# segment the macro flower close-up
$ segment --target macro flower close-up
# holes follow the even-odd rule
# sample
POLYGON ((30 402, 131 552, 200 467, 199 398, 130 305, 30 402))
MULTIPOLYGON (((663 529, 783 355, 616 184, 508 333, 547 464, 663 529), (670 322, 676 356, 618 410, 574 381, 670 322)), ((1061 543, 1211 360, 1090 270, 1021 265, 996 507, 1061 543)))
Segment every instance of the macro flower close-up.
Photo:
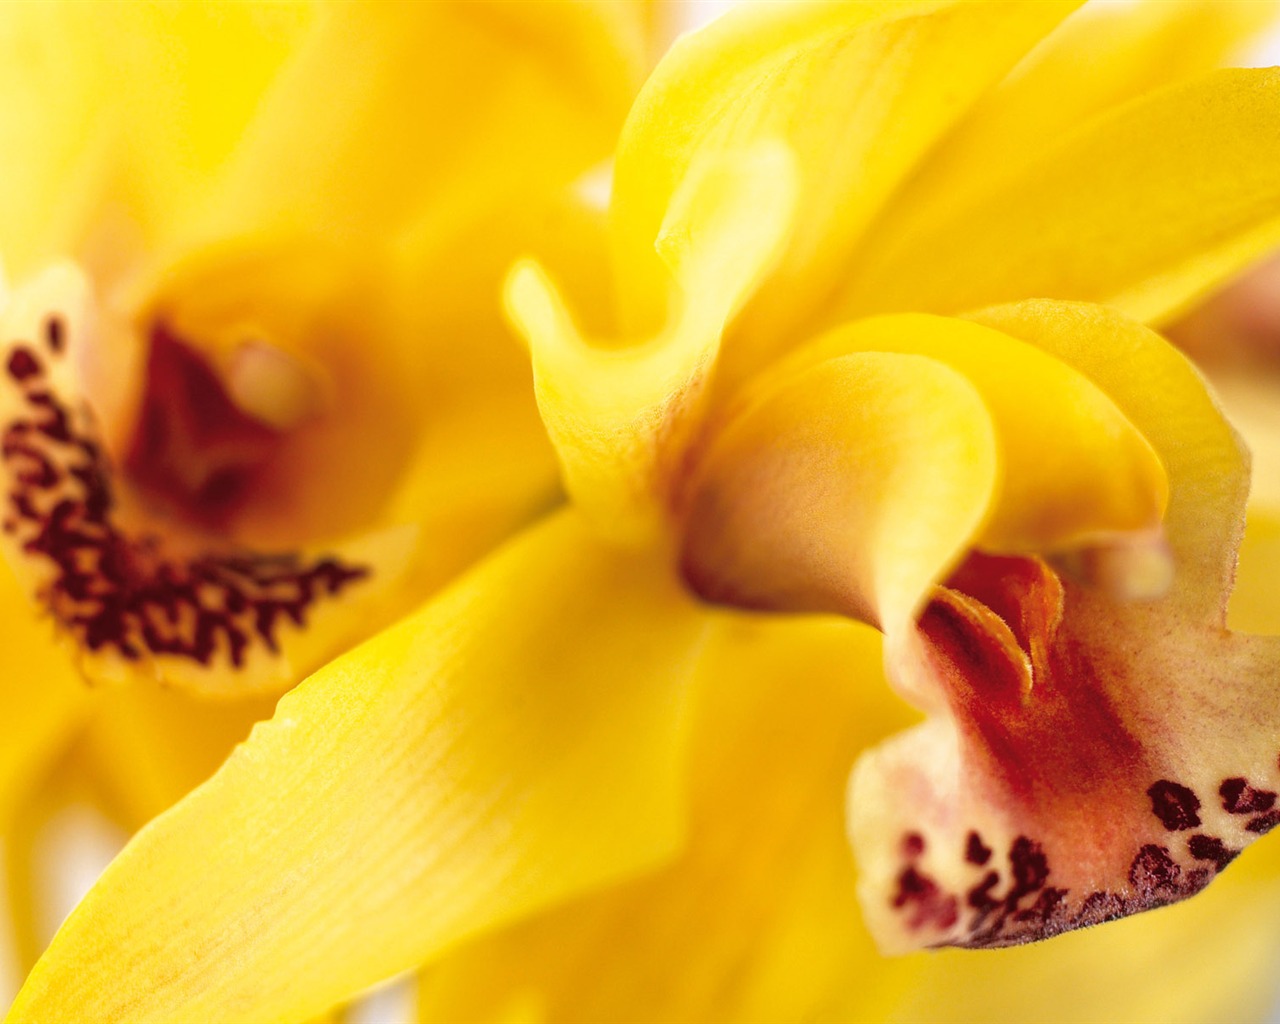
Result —
POLYGON ((679 3, 489 1, 410 4, 14 4, 0 12, 4 136, 17 159, 0 206, 5 608, 8 619, 0 789, 17 994, 6 1021, 365 1021, 365 993, 392 980, 415 1021, 1265 1020, 1280 1000, 1280 852, 1265 835, 1280 823, 1280 611, 1271 485, 1254 480, 1220 362, 1240 346, 1231 326, 1268 308, 1251 269, 1280 248, 1280 68, 1227 66, 1273 19, 1264 3, 939 0, 743 3, 678 38, 679 3), (69 815, 86 810, 122 843, 98 878, 68 900, 69 815))

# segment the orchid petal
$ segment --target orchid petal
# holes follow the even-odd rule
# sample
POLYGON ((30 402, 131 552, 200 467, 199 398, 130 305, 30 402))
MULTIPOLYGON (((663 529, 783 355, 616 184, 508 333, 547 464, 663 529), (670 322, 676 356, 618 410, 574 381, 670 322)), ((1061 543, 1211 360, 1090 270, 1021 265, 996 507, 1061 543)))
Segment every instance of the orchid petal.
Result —
POLYGON ((214 777, 139 834, 71 917, 21 992, 8 1020, 234 1018, 270 1021, 306 1018, 393 974, 418 965, 469 935, 665 861, 683 835, 683 697, 703 630, 704 615, 650 559, 601 547, 573 515, 565 513, 522 536, 419 613, 330 665, 282 699, 273 721, 260 725, 214 777))
POLYGON ((114 688, 97 694, 92 715, 75 742, 84 773, 92 778, 95 795, 106 812, 131 834, 210 777, 238 744, 246 739, 253 724, 270 718, 276 701, 270 697, 251 697, 238 700, 209 700, 182 691, 143 686, 114 688))
POLYGON ((1249 506, 1273 517, 1280 514, 1280 405, 1276 399, 1277 380, 1266 367, 1224 367, 1210 370, 1210 380, 1222 403, 1228 419, 1241 434, 1250 452, 1252 474, 1249 506))
POLYGON ((1277 17, 1274 3, 1213 0, 1162 0, 1128 5, 1085 5, 1045 39, 1012 74, 977 102, 966 118, 949 134, 879 216, 900 236, 934 223, 962 204, 962 198, 989 195, 996 180, 1008 181, 1086 122, 1152 90, 1214 70, 1231 51, 1277 17))
POLYGON ((865 353, 829 360, 783 381, 718 434, 690 483, 682 555, 683 573, 700 596, 739 607, 844 613, 893 630, 909 619, 933 580, 959 558, 986 518, 999 473, 996 435, 979 393, 959 374, 924 357, 895 354, 865 353))
POLYGON ((875 311, 910 310, 953 312, 1042 295, 1103 303, 1145 322, 1166 319, 1280 242, 1280 184, 1272 170, 1280 157, 1280 69, 1247 69, 1222 71, 1148 95, 1082 127, 1008 178, 992 174, 980 196, 961 193, 937 204, 927 223, 915 224, 909 216, 886 220, 869 240, 837 308, 840 319, 875 311))
POLYGON ((1228 609, 1228 624, 1234 631, 1260 635, 1280 635, 1280 604, 1276 592, 1276 580, 1280 571, 1280 513, 1253 508, 1249 513, 1244 536, 1241 545, 1234 587, 1228 609))
MULTIPOLYGON (((1167 470, 1171 490, 1163 527, 1177 572, 1169 592, 1159 600, 1125 601, 1067 578, 1058 580, 1060 619, 1043 633, 1031 689, 1002 686, 1001 652, 993 635, 974 630, 950 603, 935 601, 921 616, 918 639, 889 653, 895 683, 935 711, 930 720, 864 756, 855 773, 850 796, 851 830, 862 871, 860 890, 869 927, 888 951, 935 944, 995 946, 1026 941, 1182 899, 1200 890, 1249 842, 1272 827, 1280 731, 1270 685, 1280 670, 1280 647, 1274 639, 1232 636, 1222 627, 1247 486, 1243 451, 1188 362, 1152 332, 1096 306, 1040 301, 983 311, 976 320, 1043 348, 1098 384, 1151 443, 1167 470)), ((1025 608, 1035 587, 1015 599, 1025 608)))
POLYGON ((834 285, 848 253, 874 213, 935 140, 1075 4, 913 3, 745 4, 678 42, 655 71, 637 100, 620 140, 616 164, 613 221, 624 324, 649 321, 665 300, 665 275, 653 248, 673 197, 692 168, 713 153, 733 153, 767 139, 781 139, 796 155, 800 173, 799 208, 784 259, 750 309, 755 346, 782 342, 795 316, 834 285))
POLYGON ((792 161, 784 146, 763 143, 731 156, 720 154, 694 167, 673 200, 656 245, 673 281, 675 308, 665 329, 647 341, 620 347, 585 341, 559 293, 536 263, 519 263, 508 280, 506 299, 509 314, 530 345, 540 412, 558 452, 567 491, 604 534, 628 541, 658 533, 684 446, 698 422, 724 325, 774 258, 790 221, 795 189, 792 161))
POLYGON ((1101 1020, 1134 1024, 1200 1024, 1205 1021, 1265 1021, 1273 1003, 1274 952, 1280 939, 1280 890, 1276 851, 1262 844, 1249 848, 1214 886, 1193 899, 1155 914, 1142 915, 1058 937, 1052 942, 984 952, 977 957, 967 950, 942 950, 918 957, 920 969, 884 1018, 889 1024, 970 1024, 974 1021, 1053 1024, 1098 1024, 1101 1020), (1205 943, 1205 935, 1232 934, 1230 943, 1205 943))
POLYGON ((854 894, 854 871, 842 825, 843 792, 852 753, 906 721, 904 708, 881 683, 880 641, 872 630, 832 619, 767 619, 733 615, 716 620, 694 682, 699 696, 690 739, 690 835, 679 859, 652 874, 580 899, 465 946, 421 972, 419 1019, 424 1022, 506 1020, 522 1007, 537 1020, 667 1020, 671 1021, 878 1020, 920 971, 919 963, 881 960, 860 922, 854 894))
POLYGON ((702 595, 752 607, 843 612, 873 622, 893 636, 908 624, 933 585, 943 579, 967 549, 1032 552, 1070 548, 1110 534, 1159 529, 1165 486, 1163 470, 1149 445, 1104 394, 1072 369, 1020 341, 971 323, 919 315, 901 315, 852 324, 801 350, 715 429, 689 483, 683 556, 685 572, 702 595), (1050 451, 1040 443, 1048 430, 1059 439, 1050 451), (1034 405, 1024 401, 1029 387, 1041 397, 1034 405))
POLYGON ((5 624, 5 646, 0 658, 0 719, 4 724, 4 738, 0 745, 0 815, 4 814, 52 752, 69 736, 88 710, 88 697, 79 678, 60 650, 51 623, 35 615, 12 573, 0 565, 0 614, 5 624))

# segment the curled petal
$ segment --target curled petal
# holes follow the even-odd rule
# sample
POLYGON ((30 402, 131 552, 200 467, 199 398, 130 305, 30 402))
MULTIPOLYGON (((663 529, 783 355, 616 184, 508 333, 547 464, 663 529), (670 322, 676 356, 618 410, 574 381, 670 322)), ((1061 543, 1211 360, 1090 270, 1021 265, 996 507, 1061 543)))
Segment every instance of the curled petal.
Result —
POLYGON ((1033 343, 1095 381, 1152 444, 1167 469, 1170 489, 1164 528, 1177 572, 1169 592, 1160 600, 1126 601, 1071 579, 1018 576, 1002 565, 971 567, 975 580, 957 576, 948 585, 998 611, 1002 599, 1025 611, 1053 585, 1061 587, 1061 617, 1039 631, 1042 644, 1031 688, 1010 685, 1009 652, 945 595, 924 609, 917 634, 890 651, 890 671, 904 692, 931 695, 933 718, 863 757, 852 780, 850 823, 862 870, 861 893, 869 924, 886 950, 946 944, 993 946, 1027 941, 1178 900, 1199 891, 1248 843, 1280 821, 1275 805, 1280 787, 1280 724, 1270 686, 1280 671, 1280 643, 1228 634, 1222 625, 1247 483, 1243 453, 1191 366, 1157 336, 1100 308, 1038 301, 981 313, 979 321, 1033 343))
POLYGON ((908 623, 933 584, 945 578, 967 548, 1030 552, 1073 548, 1112 534, 1158 529, 1164 502, 1165 473, 1145 439, 1097 387, 1069 366, 1006 334, 973 323, 905 314, 852 324, 803 349, 716 431, 693 471, 688 490, 683 558, 686 571, 702 594, 752 606, 845 612, 878 624, 893 635, 908 623), (1034 404, 1025 401, 1029 388, 1040 397, 1034 404))
POLYGON ((674 198, 656 244, 668 271, 674 309, 667 327, 651 339, 619 348, 585 341, 547 275, 529 261, 516 266, 507 283, 507 310, 530 345, 539 407, 559 456, 567 490, 604 533, 621 538, 644 536, 660 528, 673 475, 678 470, 689 436, 701 418, 706 390, 725 325, 773 259, 789 226, 795 190, 793 163, 785 147, 765 142, 745 152, 715 155, 693 169, 674 198))
POLYGON ((970 383, 953 370, 920 356, 871 352, 830 359, 787 378, 718 433, 689 483, 681 557, 684 575, 703 597, 741 607, 842 613, 891 628, 907 621, 936 577, 958 559, 986 518, 1000 472, 996 436, 982 399, 970 383))
POLYGON ((847 254, 879 207, 926 151, 965 110, 1073 7, 1074 3, 911 3, 744 4, 676 44, 642 89, 618 144, 613 225, 623 313, 630 325, 651 317, 666 299, 663 270, 652 249, 673 198, 691 169, 711 154, 736 152, 767 139, 781 139, 796 155, 799 171, 799 201, 794 231, 781 263, 751 307, 752 348, 794 342, 795 319, 838 282, 847 254))

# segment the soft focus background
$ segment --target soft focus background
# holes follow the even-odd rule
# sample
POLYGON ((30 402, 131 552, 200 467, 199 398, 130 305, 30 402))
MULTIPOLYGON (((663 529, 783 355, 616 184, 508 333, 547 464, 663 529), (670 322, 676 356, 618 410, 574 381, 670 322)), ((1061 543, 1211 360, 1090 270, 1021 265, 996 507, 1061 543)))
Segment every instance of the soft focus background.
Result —
MULTIPOLYGON (((86 891, 126 839, 117 828, 85 806, 70 806, 54 817, 37 848, 37 856, 53 867, 49 876, 61 879, 58 891, 44 894, 50 931, 86 891)), ((1109 927, 1134 936, 1133 943, 1151 946, 1150 969, 1167 971, 1171 960, 1182 970, 1207 972, 1209 984, 1233 985, 1238 978, 1231 968, 1233 942, 1245 940, 1230 930, 1230 915, 1223 914, 1224 933, 1204 936, 1205 951, 1214 946, 1224 953, 1205 960, 1201 950, 1169 948, 1151 940, 1159 928, 1150 921, 1124 921, 1109 927)), ((1069 992, 1073 986, 1124 985, 1124 977, 1099 978, 1079 974, 1084 963, 1074 954, 1081 937, 1072 935, 1059 940, 1061 956, 1053 960, 1056 978, 1039 974, 1047 960, 1038 958, 1021 981, 1030 989, 1042 989, 1047 997, 1042 1020, 1056 1019, 1063 1007, 1051 1004, 1058 993, 1069 992)), ((1005 994, 982 961, 984 954, 972 954, 931 978, 931 983, 987 991, 987 998, 968 1001, 991 1017, 1001 1017, 1005 994)), ((413 993, 407 981, 389 985, 372 994, 345 1018, 355 1024, 395 1024, 414 1020, 413 993)), ((672 6, 679 24, 693 28, 717 17, 734 5, 732 0, 682 0, 672 6)), ((1263 67, 1280 63, 1280 30, 1279 26, 1259 42, 1242 63, 1263 67)), ((1272 986, 1269 1021, 1280 1024, 1280 929, 1270 929, 1277 940, 1270 950, 1272 986)), ((5 956, 0 975, 0 1004, 7 1005, 17 990, 20 979, 14 975, 10 957, 5 956)), ((1218 889, 1229 886, 1229 878, 1197 899, 1210 901, 1227 896, 1218 889)), ((1095 3, 1125 4, 1131 0, 1091 0, 1095 3)), ((0 907, 0 921, 10 916, 0 907)), ((1144 960, 1125 965, 1128 970, 1144 960)), ((7 897, 0 888, 0 903, 7 897)), ((1159 913, 1177 913, 1177 908, 1159 913)))

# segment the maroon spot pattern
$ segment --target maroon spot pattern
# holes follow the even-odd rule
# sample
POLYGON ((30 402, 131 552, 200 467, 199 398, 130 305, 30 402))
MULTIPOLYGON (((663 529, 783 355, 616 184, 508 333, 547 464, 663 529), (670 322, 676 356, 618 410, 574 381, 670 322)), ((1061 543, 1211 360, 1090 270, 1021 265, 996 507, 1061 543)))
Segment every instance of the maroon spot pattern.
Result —
POLYGON ((1206 835, 1200 834, 1191 836, 1188 842, 1188 852, 1198 860, 1213 862, 1219 871, 1238 855, 1238 851, 1230 850, 1219 838, 1206 835))
POLYGON ((1223 780, 1219 789, 1223 808, 1233 814, 1253 814, 1270 810, 1274 806, 1277 796, 1276 792, 1254 789, 1244 777, 1234 777, 1223 780))
MULTIPOLYGON (((1048 885, 1052 872, 1043 847, 1028 836, 1018 836, 1006 852, 1004 870, 988 869, 963 895, 965 935, 947 938, 946 943, 975 947, 1006 946, 1045 938, 1071 929, 1093 925, 1183 899, 1201 890, 1239 854, 1219 837, 1197 832, 1186 839, 1185 852, 1193 863, 1180 863, 1180 854, 1168 845, 1154 842, 1140 844, 1129 865, 1126 891, 1098 890, 1069 901, 1070 890, 1048 885)), ((918 862, 926 844, 919 832, 908 833, 913 851, 912 861, 898 877, 891 905, 905 914, 904 922, 910 930, 951 929, 960 921, 958 901, 918 862)), ((1153 813, 1167 832, 1176 834, 1199 824, 1200 800, 1190 788, 1164 778, 1147 789, 1153 813)), ((1251 787, 1246 779, 1235 777, 1223 780, 1220 789, 1225 809, 1234 814, 1256 814, 1244 826, 1246 831, 1262 833, 1280 825, 1280 809, 1271 809, 1276 793, 1251 787)), ((994 852, 977 831, 969 830, 964 841, 963 860, 978 867, 987 866, 994 852)))
POLYGON ((908 867, 899 875, 897 892, 894 897, 893 906, 908 913, 908 926, 915 929, 928 925, 941 929, 947 929, 953 926, 960 917, 956 899, 953 895, 943 893, 935 881, 912 867, 908 867))
POLYGON ((990 859, 993 852, 991 848, 984 845, 980 836, 976 831, 969 831, 966 843, 965 857, 969 863, 979 866, 985 865, 990 859))
POLYGON ((66 330, 63 320, 58 315, 51 315, 44 322, 44 335, 46 344, 50 351, 56 355, 60 355, 64 350, 65 346, 66 330))
POLYGON ((1152 802, 1153 812, 1169 831, 1180 831, 1198 827, 1201 823, 1198 814, 1201 805, 1197 796, 1188 788, 1178 783, 1168 780, 1159 780, 1147 789, 1147 794, 1152 802))
MULTIPOLYGON (((112 650, 131 662, 148 652, 179 657, 210 667, 221 652, 232 667, 244 667, 249 646, 258 643, 276 653, 281 626, 305 627, 310 608, 322 598, 335 596, 370 573, 366 567, 347 565, 329 556, 308 562, 294 554, 206 554, 187 559, 171 557, 158 536, 126 536, 113 521, 114 500, 109 459, 94 438, 87 411, 74 415, 47 382, 44 364, 29 345, 17 343, 5 363, 9 379, 21 394, 22 411, 6 423, 0 438, 0 455, 8 475, 7 510, 1 526, 27 556, 44 562, 52 573, 37 595, 59 623, 90 651, 112 650)), ((65 326, 53 316, 44 325, 44 342, 55 356, 65 350, 65 326)))

